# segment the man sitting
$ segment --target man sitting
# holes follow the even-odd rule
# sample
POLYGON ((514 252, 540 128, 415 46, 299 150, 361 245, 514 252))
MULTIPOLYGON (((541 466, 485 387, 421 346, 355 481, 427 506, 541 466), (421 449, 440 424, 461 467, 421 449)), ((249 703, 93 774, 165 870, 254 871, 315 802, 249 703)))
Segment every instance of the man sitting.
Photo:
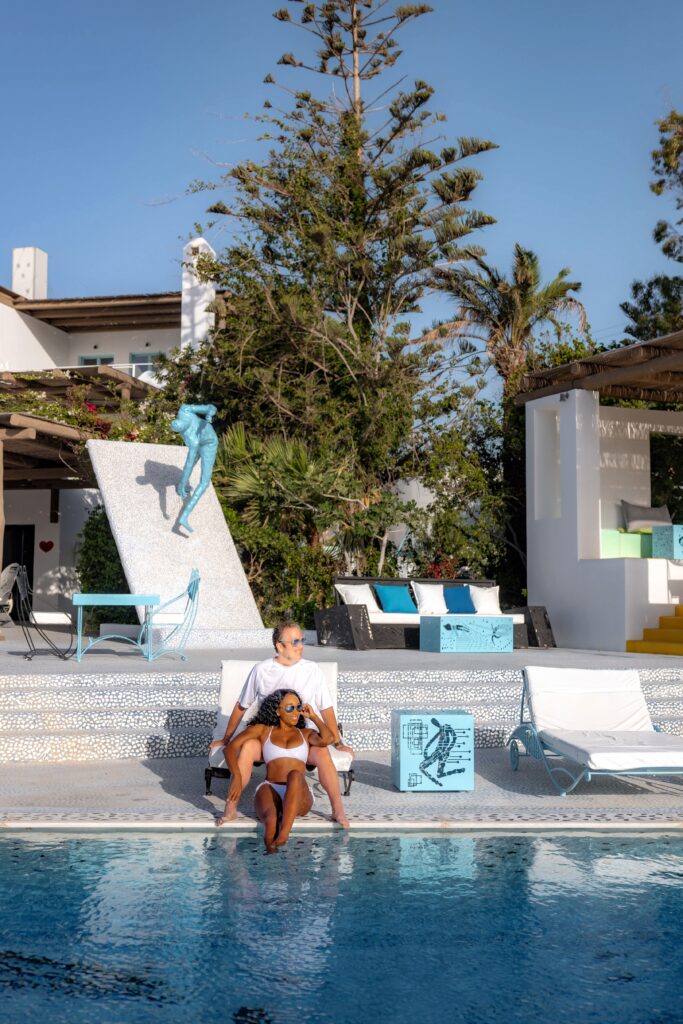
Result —
MULTIPOLYGON (((282 622, 272 631, 276 656, 256 664, 249 674, 239 698, 232 711, 222 740, 212 742, 211 748, 225 746, 230 742, 246 711, 256 701, 261 701, 278 689, 292 690, 300 694, 304 703, 310 704, 319 711, 322 719, 333 733, 333 745, 342 751, 354 752, 341 741, 330 693, 323 675, 316 663, 303 659, 304 641, 301 628, 296 623, 282 622)), ((309 753, 309 764, 317 768, 320 782, 329 797, 333 818, 346 829, 349 823, 344 810, 337 772, 327 747, 312 747, 309 753)), ((262 761, 262 749, 259 740, 251 739, 243 745, 239 753, 238 762, 244 790, 249 781, 254 763, 262 761)), ((237 816, 237 801, 228 795, 222 821, 232 821, 237 816)))

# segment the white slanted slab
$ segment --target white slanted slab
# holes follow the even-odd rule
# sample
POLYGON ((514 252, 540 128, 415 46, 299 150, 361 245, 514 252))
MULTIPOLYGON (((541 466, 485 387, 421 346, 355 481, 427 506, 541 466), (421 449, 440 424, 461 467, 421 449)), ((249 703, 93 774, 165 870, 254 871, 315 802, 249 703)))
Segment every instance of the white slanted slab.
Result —
MULTIPOLYGON (((209 487, 191 515, 193 533, 189 535, 175 525, 184 501, 175 492, 188 450, 182 446, 89 440, 87 448, 131 593, 160 594, 162 603, 178 594, 188 582, 192 568, 197 568, 201 578, 197 618, 193 634, 216 637, 208 646, 220 646, 220 633, 228 631, 263 630, 263 624, 213 486, 209 487)), ((190 480, 193 487, 198 480, 200 469, 197 465, 190 480)), ((177 621, 177 616, 170 614, 168 622, 177 621)))

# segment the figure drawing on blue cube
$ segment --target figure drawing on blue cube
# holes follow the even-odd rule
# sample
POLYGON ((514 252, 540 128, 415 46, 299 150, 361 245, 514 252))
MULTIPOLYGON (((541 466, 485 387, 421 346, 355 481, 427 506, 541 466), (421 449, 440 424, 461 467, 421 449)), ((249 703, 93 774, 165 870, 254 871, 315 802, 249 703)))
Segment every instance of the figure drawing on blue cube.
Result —
POLYGON ((443 787, 442 779, 452 775, 464 773, 466 768, 462 767, 446 770, 447 763, 457 740, 456 730, 448 724, 441 725, 438 719, 432 717, 431 722, 437 727, 437 731, 423 749, 423 759, 419 766, 420 771, 435 784, 443 787), (436 763, 436 770, 435 775, 429 771, 436 763))
POLYGON ((458 633, 469 633, 473 632, 473 627, 475 632, 484 632, 486 629, 490 631, 489 641, 492 648, 495 649, 505 645, 507 640, 507 631, 505 625, 489 621, 485 623, 479 622, 473 624, 472 628, 469 624, 459 623, 454 624, 446 622, 443 627, 445 631, 449 631, 454 630, 458 633))
POLYGON ((181 512, 177 523, 189 532, 194 532, 189 523, 189 515, 209 486, 218 446, 218 437, 211 423, 217 411, 213 404, 201 405, 183 404, 179 407, 176 417, 171 424, 171 429, 181 435, 188 449, 187 457, 181 478, 176 487, 177 494, 184 499, 191 495, 181 512), (189 487, 190 476, 197 462, 200 462, 200 480, 193 492, 189 487))

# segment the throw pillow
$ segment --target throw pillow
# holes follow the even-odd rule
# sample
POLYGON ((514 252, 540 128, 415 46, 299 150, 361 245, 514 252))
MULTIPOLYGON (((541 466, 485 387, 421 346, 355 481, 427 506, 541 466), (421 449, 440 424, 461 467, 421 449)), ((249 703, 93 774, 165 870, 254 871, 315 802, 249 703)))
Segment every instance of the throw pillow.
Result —
POLYGON ((442 615, 446 615, 448 611, 444 597, 444 589, 442 584, 436 583, 431 583, 427 584, 412 582, 412 586, 417 602, 418 609, 421 615, 427 615, 431 614, 442 615))
POLYGON ((470 594, 476 613, 481 614, 497 615, 501 614, 499 599, 499 587, 485 587, 469 586, 470 594))
POLYGON ((642 506, 630 503, 622 499, 622 510, 626 529, 629 533, 656 526, 671 525, 671 516, 667 506, 653 507, 642 506))
POLYGON ((335 584, 335 589, 339 594, 345 604, 352 605, 365 605, 369 612, 378 612, 381 610, 377 602, 369 584, 335 584))
POLYGON ((462 585, 448 587, 444 586, 444 596, 448 612, 451 614, 475 614, 475 607, 471 598, 469 585, 462 585))
POLYGON ((374 589, 384 612, 389 613, 412 613, 417 614, 417 608, 410 594, 408 585, 382 585, 376 584, 374 589))

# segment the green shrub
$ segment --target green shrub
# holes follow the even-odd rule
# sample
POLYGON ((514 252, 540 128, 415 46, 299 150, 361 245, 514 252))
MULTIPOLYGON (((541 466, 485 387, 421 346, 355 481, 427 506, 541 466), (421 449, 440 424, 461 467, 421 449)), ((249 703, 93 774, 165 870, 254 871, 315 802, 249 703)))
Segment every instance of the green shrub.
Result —
MULTIPOLYGON (((117 549, 104 508, 99 506, 90 513, 79 538, 80 542, 76 566, 82 591, 86 593, 130 593, 117 549)), ((110 622, 122 624, 137 624, 138 620, 134 607, 111 608, 104 607, 87 609, 87 629, 97 628, 102 622, 110 622)))

